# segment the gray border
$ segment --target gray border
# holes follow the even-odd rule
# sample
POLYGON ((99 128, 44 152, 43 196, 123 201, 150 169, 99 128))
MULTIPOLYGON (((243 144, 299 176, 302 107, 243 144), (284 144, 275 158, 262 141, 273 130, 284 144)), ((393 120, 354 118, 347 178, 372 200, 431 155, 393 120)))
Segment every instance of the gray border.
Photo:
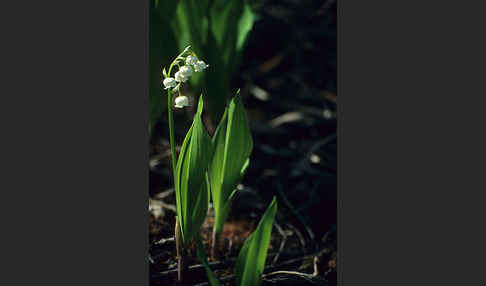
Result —
POLYGON ((411 1, 342 1, 338 4, 338 79, 339 109, 338 216, 338 249, 339 285, 486 285, 486 279, 482 271, 485 249, 483 229, 485 215, 484 200, 485 181, 484 176, 485 140, 483 140, 485 116, 483 100, 486 89, 484 83, 485 46, 483 38, 485 22, 482 7, 470 7, 477 2, 411 1))
POLYGON ((147 130, 148 90, 148 44, 148 1, 78 1, 74 2, 52 1, 12 1, 15 7, 5 7, 8 3, 2 2, 2 61, 1 108, 2 120, 1 158, 2 172, 0 182, 2 193, 2 273, 0 285, 148 285, 147 243, 148 239, 147 199, 148 195, 148 134, 147 130))

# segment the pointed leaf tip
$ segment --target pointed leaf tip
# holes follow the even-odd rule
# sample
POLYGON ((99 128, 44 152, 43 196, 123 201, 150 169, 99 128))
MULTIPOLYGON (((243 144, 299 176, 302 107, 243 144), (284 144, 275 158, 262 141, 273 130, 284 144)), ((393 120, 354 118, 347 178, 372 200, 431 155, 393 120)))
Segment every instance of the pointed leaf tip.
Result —
POLYGON ((198 114, 202 114, 204 104, 203 101, 203 94, 201 94, 198 101, 198 105, 197 112, 198 114))

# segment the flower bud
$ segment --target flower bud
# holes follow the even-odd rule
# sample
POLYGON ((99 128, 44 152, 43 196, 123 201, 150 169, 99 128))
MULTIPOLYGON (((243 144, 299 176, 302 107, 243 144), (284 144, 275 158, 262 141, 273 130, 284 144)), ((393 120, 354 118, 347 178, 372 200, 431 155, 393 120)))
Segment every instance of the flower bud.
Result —
POLYGON ((194 65, 194 70, 197 72, 203 71, 205 69, 209 66, 205 62, 201 60, 202 61, 197 61, 194 65))
POLYGON ((176 86, 177 84, 175 79, 171 77, 170 77, 163 79, 163 83, 165 87, 165 89, 172 88, 176 86))
POLYGON ((193 65, 197 63, 197 58, 194 56, 190 55, 186 57, 185 64, 189 66, 193 65))
POLYGON ((179 96, 175 98, 175 107, 178 108, 182 108, 186 106, 189 106, 189 102, 188 97, 184 96, 179 96))

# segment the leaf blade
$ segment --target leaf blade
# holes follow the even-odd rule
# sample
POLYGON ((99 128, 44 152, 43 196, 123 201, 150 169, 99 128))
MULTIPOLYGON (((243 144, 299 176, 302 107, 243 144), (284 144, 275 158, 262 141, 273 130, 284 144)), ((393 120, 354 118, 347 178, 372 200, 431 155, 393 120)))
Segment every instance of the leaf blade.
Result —
POLYGON ((263 273, 274 220, 277 210, 277 205, 276 198, 274 197, 259 223, 256 229, 247 240, 241 250, 238 256, 235 268, 235 270, 237 285, 242 286, 258 286, 261 282, 261 276, 263 273))
POLYGON ((214 154, 210 165, 211 189, 215 212, 215 219, 214 232, 221 232, 225 220, 231 206, 232 194, 241 180, 249 163, 249 157, 253 148, 253 142, 245 110, 238 92, 236 96, 231 100, 230 104, 226 109, 213 137, 213 142, 214 154))
POLYGON ((203 107, 203 97, 201 96, 199 102, 198 111, 194 117, 192 125, 184 140, 181 150, 181 154, 177 163, 176 182, 176 197, 182 232, 183 242, 186 243, 197 235, 207 213, 209 196, 206 176, 209 162, 211 157, 212 147, 211 139, 204 126, 201 118, 203 107))

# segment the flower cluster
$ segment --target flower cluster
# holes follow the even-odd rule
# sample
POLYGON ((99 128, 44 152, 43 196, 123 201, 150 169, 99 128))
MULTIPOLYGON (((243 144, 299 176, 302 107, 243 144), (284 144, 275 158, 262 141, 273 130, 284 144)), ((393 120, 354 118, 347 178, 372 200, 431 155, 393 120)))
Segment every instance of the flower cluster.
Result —
POLYGON ((198 59, 194 52, 190 52, 189 49, 191 47, 187 47, 174 61, 171 65, 169 69, 169 73, 167 75, 164 68, 163 74, 164 78, 163 83, 166 89, 172 89, 172 91, 179 91, 179 96, 175 100, 175 108, 182 108, 189 105, 189 102, 187 97, 180 94, 180 87, 183 83, 187 82, 194 72, 201 72, 209 66, 203 61, 198 59), (171 77, 171 73, 173 66, 179 67, 179 71, 175 72, 174 77, 171 77), (185 56, 188 52, 190 55, 185 56), (182 61, 183 65, 179 66, 182 61))

